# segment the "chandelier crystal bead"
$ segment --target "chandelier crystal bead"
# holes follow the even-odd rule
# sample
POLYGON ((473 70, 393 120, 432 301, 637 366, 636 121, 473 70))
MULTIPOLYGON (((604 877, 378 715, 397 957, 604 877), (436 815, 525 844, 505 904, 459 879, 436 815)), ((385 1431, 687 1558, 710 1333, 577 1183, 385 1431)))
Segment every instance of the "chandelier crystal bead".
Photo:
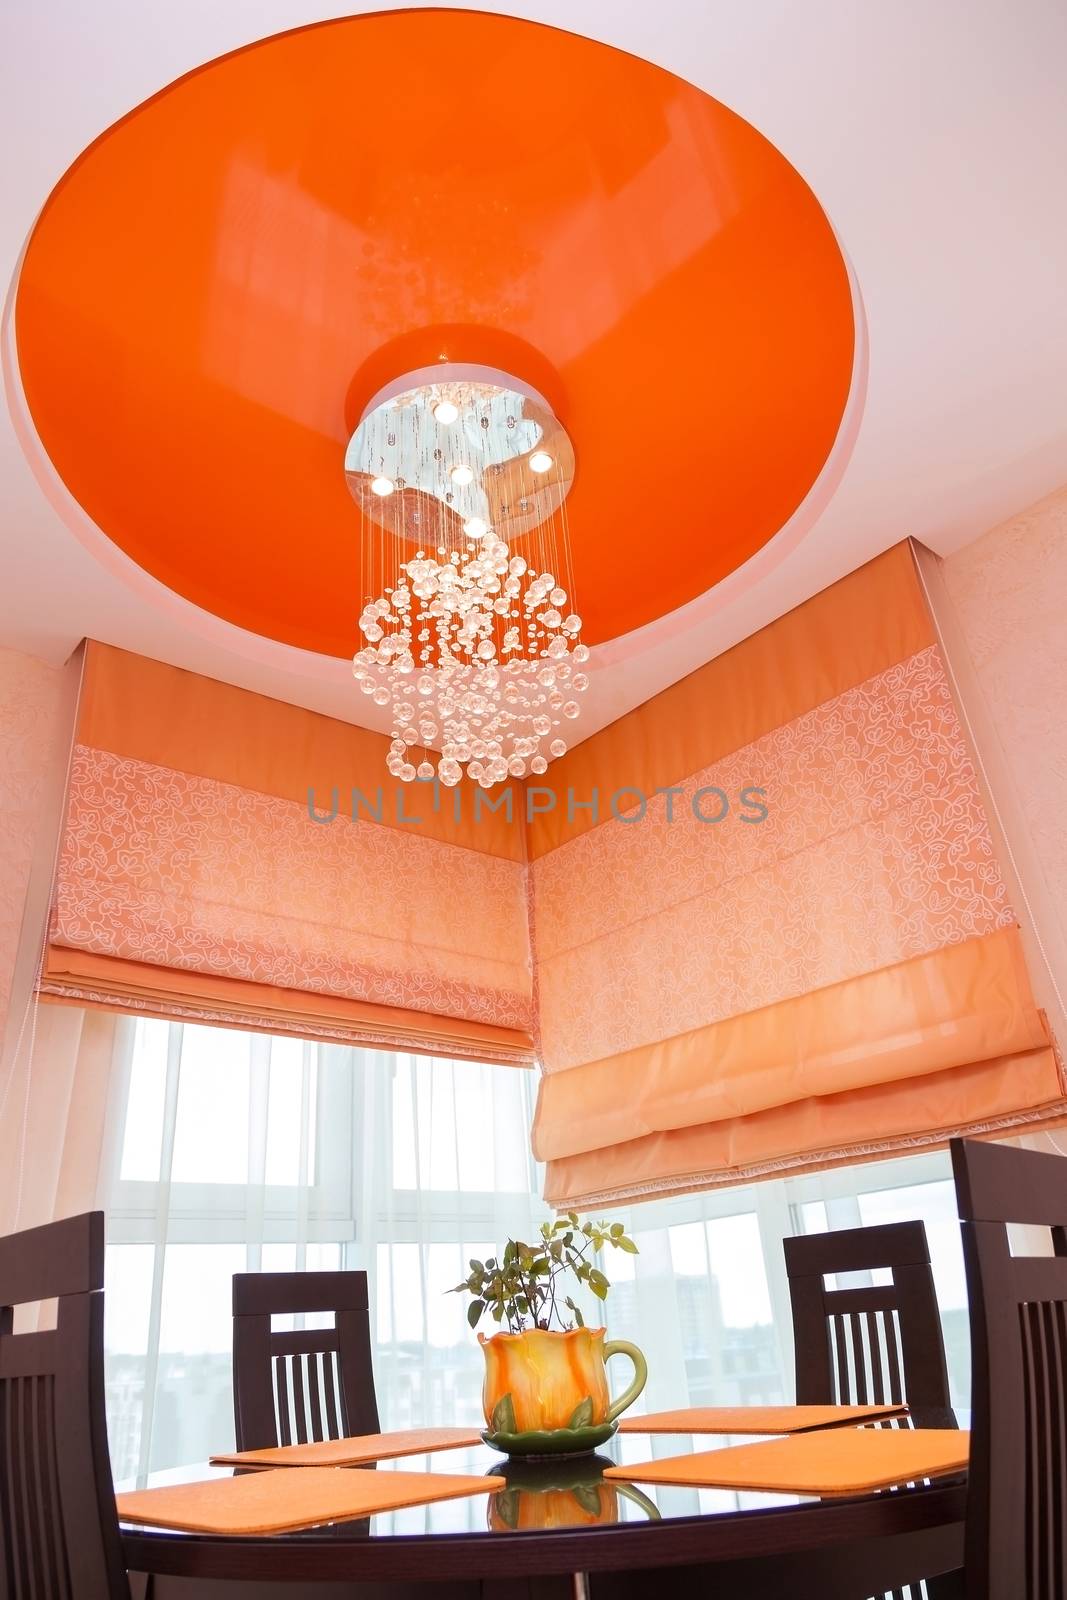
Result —
POLYGON ((581 714, 576 695, 588 688, 588 676, 571 668, 590 659, 573 602, 573 574, 564 502, 573 478, 574 460, 569 438, 543 398, 504 373, 442 366, 391 385, 370 403, 348 445, 345 477, 363 516, 364 602, 359 624, 364 643, 353 658, 353 676, 376 706, 389 708, 392 740, 386 767, 403 782, 435 778, 451 788, 466 774, 484 788, 527 773, 540 774, 568 748, 558 729, 581 714))

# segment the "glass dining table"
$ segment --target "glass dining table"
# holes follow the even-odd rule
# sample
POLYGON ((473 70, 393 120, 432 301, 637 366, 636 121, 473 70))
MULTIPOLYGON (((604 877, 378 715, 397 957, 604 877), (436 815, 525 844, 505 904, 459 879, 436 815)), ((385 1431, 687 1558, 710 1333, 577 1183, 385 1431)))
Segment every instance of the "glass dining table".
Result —
MULTIPOLYGON (((509 1600, 629 1600, 659 1594, 668 1582, 673 1594, 836 1600, 883 1593, 925 1580, 929 1600, 948 1600, 959 1593, 966 1487, 963 1476, 834 1498, 631 1483, 602 1477, 606 1468, 750 1441, 739 1436, 619 1434, 593 1456, 537 1462, 504 1461, 485 1445, 337 1470, 418 1471, 482 1474, 505 1478, 507 1485, 484 1495, 414 1506, 299 1532, 252 1537, 206 1535, 123 1526, 126 1564, 133 1578, 132 1591, 155 1600, 297 1599, 318 1584, 325 1595, 453 1600, 507 1595, 509 1600)), ((196 1465, 149 1476, 149 1486, 230 1475, 231 1469, 196 1465)), ((959 1427, 957 1412, 922 1412, 911 1418, 916 1427, 959 1427)))

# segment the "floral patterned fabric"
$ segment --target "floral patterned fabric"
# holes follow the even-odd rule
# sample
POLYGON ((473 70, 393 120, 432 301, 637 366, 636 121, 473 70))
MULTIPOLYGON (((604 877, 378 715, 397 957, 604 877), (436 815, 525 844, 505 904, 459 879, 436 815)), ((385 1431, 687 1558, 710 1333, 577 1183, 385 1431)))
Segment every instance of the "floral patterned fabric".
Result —
MULTIPOLYGON (((667 796, 650 799, 645 817, 628 823, 610 820, 535 861, 531 866, 542 1054, 546 1073, 610 1057, 1008 926, 1015 920, 997 863, 973 768, 937 647, 928 647, 678 784, 667 821, 667 796), (717 825, 697 821, 690 802, 698 789, 715 786, 732 799, 731 812, 717 825), (735 797, 748 785, 761 787, 766 819, 744 823, 735 797)), ((703 809, 714 816, 720 804, 709 795, 703 809)))
POLYGON ((66 834, 59 868, 52 944, 156 965, 526 1030, 531 1026, 531 980, 524 865, 364 820, 313 821, 304 805, 79 744, 74 753, 66 834))

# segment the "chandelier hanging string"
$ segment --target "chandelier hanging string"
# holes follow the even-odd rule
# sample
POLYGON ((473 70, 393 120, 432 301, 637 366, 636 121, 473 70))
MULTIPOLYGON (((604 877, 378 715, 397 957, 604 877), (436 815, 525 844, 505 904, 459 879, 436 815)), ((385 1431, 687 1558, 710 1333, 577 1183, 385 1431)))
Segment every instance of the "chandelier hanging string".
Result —
POLYGON ((390 773, 404 781, 437 777, 448 787, 460 782, 464 770, 485 789, 512 777, 541 773, 568 748, 560 730, 579 715, 589 649, 581 642, 581 619, 573 609, 573 574, 565 502, 575 472, 571 441, 543 399, 511 377, 483 369, 441 368, 393 384, 370 404, 348 446, 345 478, 361 510, 363 611, 359 623, 365 643, 354 657, 353 671, 363 693, 391 712, 390 773))

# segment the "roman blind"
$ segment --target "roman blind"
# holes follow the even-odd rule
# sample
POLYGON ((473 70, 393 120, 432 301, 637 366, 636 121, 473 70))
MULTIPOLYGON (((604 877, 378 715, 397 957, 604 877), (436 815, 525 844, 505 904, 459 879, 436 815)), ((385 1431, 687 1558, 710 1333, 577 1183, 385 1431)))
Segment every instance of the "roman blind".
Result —
POLYGON ((402 790, 385 774, 386 737, 106 645, 88 644, 42 995, 48 999, 318 1037, 527 1064, 533 1060, 531 975, 522 830, 500 814, 446 806, 431 785, 402 790))
POLYGON ((1065 1114, 1065 1087, 1046 1019, 1034 1002, 1015 917, 996 859, 978 787, 908 545, 902 543, 577 747, 549 770, 555 805, 534 817, 529 832, 542 1075, 533 1146, 547 1166, 546 1196, 559 1207, 579 1207, 825 1166, 944 1141, 954 1133, 1026 1128, 1065 1114))

